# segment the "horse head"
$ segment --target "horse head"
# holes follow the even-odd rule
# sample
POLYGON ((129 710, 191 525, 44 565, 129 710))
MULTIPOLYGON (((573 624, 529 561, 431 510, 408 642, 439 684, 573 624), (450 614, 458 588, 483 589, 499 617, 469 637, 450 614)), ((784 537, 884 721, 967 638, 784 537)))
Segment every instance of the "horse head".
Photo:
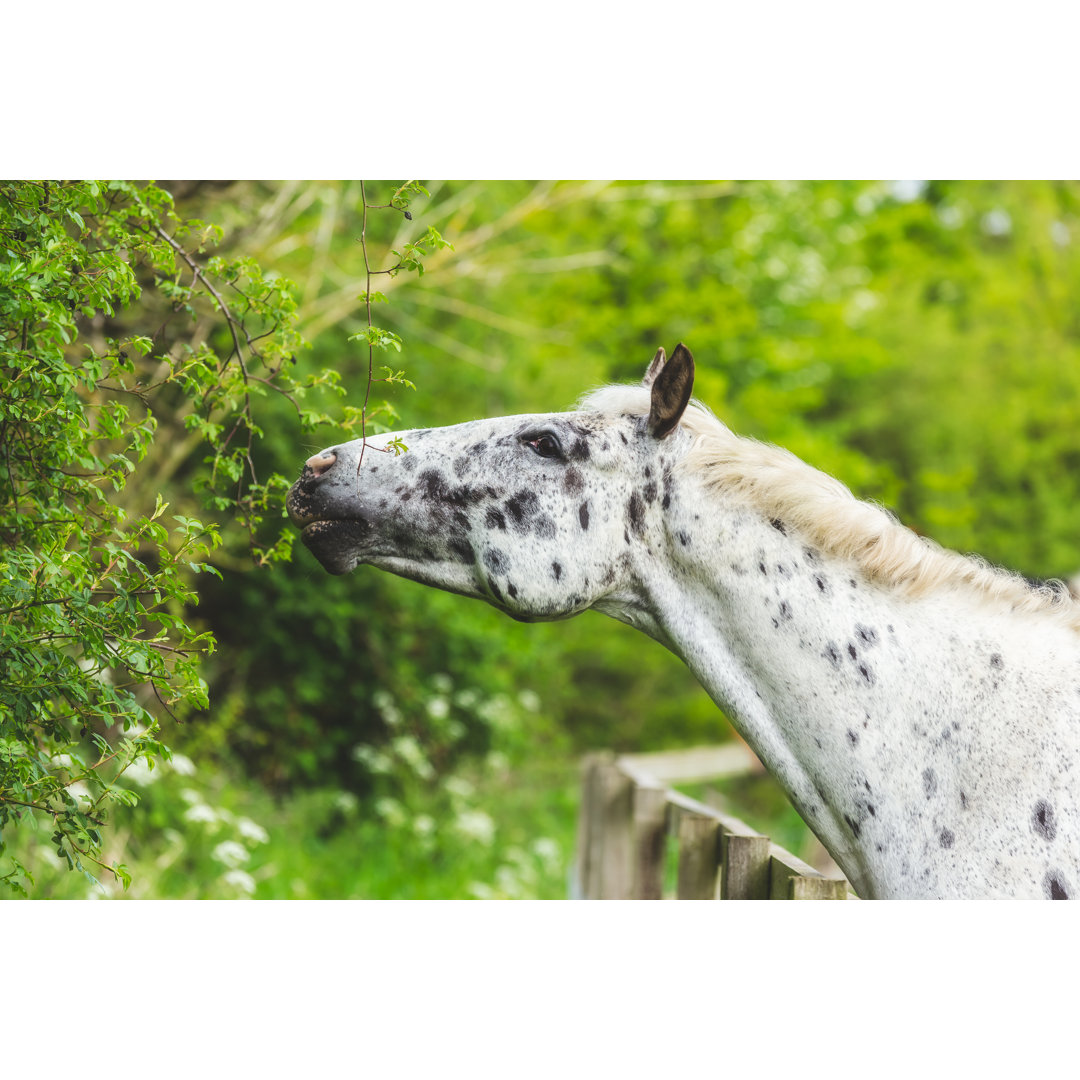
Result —
POLYGON ((661 541, 663 511, 668 508, 673 456, 670 447, 691 394, 695 367, 689 350, 679 344, 669 361, 659 349, 636 396, 648 395, 647 408, 627 411, 586 409, 568 413, 521 415, 473 421, 444 428, 404 431, 338 444, 310 457, 287 497, 288 516, 302 531, 303 542, 328 572, 341 575, 364 563, 456 593, 481 599, 522 621, 568 618, 626 590, 632 569, 631 548, 661 541), (388 445, 397 439, 408 448, 398 455, 388 445))

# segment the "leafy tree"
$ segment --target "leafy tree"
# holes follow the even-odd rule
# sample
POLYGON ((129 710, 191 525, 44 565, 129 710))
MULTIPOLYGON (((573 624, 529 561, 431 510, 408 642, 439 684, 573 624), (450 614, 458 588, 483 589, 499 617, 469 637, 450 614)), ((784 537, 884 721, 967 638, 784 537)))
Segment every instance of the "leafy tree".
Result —
MULTIPOLYGON (((129 483, 162 433, 158 415, 168 415, 174 439, 206 447, 195 481, 215 511, 234 514, 246 532, 256 563, 270 564, 289 557, 291 534, 266 535, 266 512, 286 485, 282 476, 256 477, 252 449, 260 434, 253 402, 272 388, 292 399, 308 425, 318 419, 297 404, 312 382, 299 383, 287 372, 292 353, 300 345, 288 283, 264 274, 252 259, 203 258, 219 231, 201 222, 178 220, 169 193, 153 184, 9 182, 0 186, 0 532, 0 857, 13 826, 47 822, 59 857, 89 876, 102 870, 127 880, 126 867, 101 862, 102 832, 111 806, 133 803, 137 796, 120 781, 140 757, 152 766, 171 754, 159 737, 162 716, 177 718, 207 705, 207 688, 198 667, 214 640, 191 625, 187 608, 197 600, 192 576, 212 570, 206 559, 220 541, 216 526, 171 510, 161 494, 164 476, 129 483), (164 319, 155 332, 113 335, 115 321, 146 292, 164 319)), ((1 876, 13 890, 25 891, 24 866, 13 858, 1 876)))

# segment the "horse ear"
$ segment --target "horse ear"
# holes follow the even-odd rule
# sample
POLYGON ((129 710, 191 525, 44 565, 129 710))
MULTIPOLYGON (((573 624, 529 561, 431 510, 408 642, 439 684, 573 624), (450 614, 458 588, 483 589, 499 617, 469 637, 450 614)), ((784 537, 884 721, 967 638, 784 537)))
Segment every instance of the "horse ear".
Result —
POLYGON ((648 368, 642 381, 642 385, 647 388, 651 387, 660 371, 664 366, 666 358, 665 351, 661 345, 657 350, 648 368))
MULTIPOLYGON (((648 424, 650 434, 659 439, 666 437, 677 425, 691 397, 694 378, 694 363, 691 352, 680 342, 676 347, 669 361, 660 368, 651 385, 651 405, 648 424)), ((656 363, 655 358, 650 370, 656 363)), ((662 356, 662 349, 657 355, 662 356)))

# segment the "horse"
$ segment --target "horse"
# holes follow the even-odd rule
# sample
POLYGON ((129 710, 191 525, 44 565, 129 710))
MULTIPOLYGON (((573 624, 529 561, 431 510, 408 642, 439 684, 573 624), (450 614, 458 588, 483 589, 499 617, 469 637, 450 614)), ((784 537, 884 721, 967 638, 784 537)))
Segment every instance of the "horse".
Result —
POLYGON ((587 394, 572 412, 485 419, 346 442, 310 457, 287 497, 287 510, 312 555, 333 575, 364 564, 487 603, 520 621, 557 620, 593 609, 639 629, 681 657, 778 782, 862 898, 1071 898, 1080 890, 1080 697, 1080 605, 1061 587, 1032 588, 1020 576, 941 548, 784 449, 738 436, 693 398, 694 360, 681 342, 669 357, 658 349, 640 386, 608 386, 587 394), (408 448, 398 455, 387 445, 397 438, 408 448))

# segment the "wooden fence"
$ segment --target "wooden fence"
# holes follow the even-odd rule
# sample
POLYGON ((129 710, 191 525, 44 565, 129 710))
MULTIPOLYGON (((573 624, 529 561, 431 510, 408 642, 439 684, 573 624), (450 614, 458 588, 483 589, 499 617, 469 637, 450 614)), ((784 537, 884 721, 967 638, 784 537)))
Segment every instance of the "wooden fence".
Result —
POLYGON ((738 762, 756 761, 742 745, 656 755, 592 754, 583 761, 582 800, 578 824, 577 857, 570 894, 580 899, 664 899, 670 845, 674 844, 677 869, 675 899, 855 899, 843 877, 827 877, 734 817, 671 788, 666 783, 698 781, 745 771, 738 762))

